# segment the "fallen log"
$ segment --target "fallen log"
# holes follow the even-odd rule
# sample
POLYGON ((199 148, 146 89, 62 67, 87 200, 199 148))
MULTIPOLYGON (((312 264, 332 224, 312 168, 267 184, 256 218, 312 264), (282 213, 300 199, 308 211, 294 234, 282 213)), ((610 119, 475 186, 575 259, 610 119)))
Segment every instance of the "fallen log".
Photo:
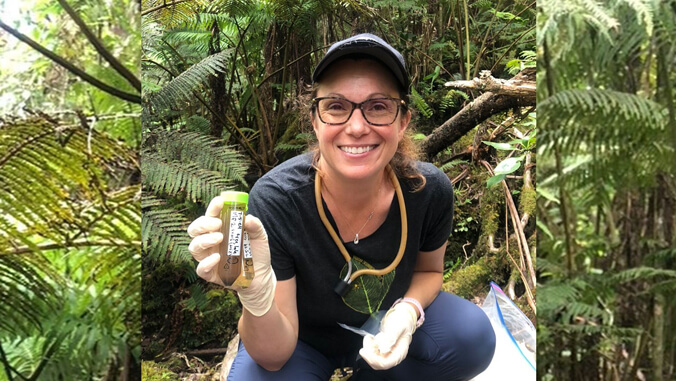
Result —
POLYGON ((439 153, 459 139, 479 124, 494 115, 515 108, 536 106, 534 70, 524 70, 513 78, 507 81, 496 79, 482 72, 482 76, 472 81, 456 81, 447 83, 447 86, 459 88, 472 89, 486 92, 467 105, 452 117, 438 127, 426 138, 421 142, 420 151, 424 160, 430 161, 439 153), (486 91, 491 88, 494 91, 486 91))

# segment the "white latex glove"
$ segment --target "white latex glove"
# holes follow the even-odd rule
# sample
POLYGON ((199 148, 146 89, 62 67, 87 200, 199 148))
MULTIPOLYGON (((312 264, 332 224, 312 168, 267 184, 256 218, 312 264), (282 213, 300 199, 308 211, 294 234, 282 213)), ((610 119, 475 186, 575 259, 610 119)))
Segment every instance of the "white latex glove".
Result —
MULTIPOLYGON (((246 215, 244 229, 249 234, 254 270, 254 278, 247 289, 236 286, 230 287, 237 291, 238 296, 244 307, 255 316, 262 316, 269 310, 273 303, 276 284, 276 278, 271 266, 270 253, 267 236, 264 228, 259 219, 251 215, 246 215)), ((207 209, 205 215, 198 218, 188 226, 188 233, 193 239, 189 246, 189 251, 199 263, 196 270, 197 275, 208 281, 224 286, 218 274, 217 267, 220 260, 220 255, 217 250, 223 236, 220 230, 222 224, 219 217, 223 204, 223 199, 219 196, 212 199, 207 209)))
POLYGON ((372 335, 366 335, 363 340, 363 347, 359 353, 364 360, 375 370, 384 370, 389 369, 399 364, 406 356, 412 339, 412 335, 416 328, 417 317, 417 313, 414 307, 410 303, 402 302, 397 304, 389 310, 381 322, 380 331, 375 337, 372 335))

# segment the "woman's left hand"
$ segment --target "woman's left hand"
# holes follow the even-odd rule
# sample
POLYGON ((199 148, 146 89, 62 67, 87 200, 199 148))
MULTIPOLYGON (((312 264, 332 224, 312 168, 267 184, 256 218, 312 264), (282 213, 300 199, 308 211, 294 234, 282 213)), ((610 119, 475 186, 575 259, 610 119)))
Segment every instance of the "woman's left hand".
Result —
POLYGON ((363 342, 363 347, 359 352, 362 358, 375 370, 382 370, 389 369, 399 364, 406 357, 413 333, 416 329, 417 313, 415 309, 411 304, 405 302, 397 304, 389 310, 381 323, 380 331, 376 336, 370 335, 365 336, 363 342))

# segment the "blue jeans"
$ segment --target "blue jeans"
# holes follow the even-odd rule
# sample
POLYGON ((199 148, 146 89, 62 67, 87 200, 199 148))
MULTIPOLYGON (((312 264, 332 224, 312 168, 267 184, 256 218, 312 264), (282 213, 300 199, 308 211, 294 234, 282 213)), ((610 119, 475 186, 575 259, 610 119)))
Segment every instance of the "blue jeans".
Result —
POLYGON ((248 354, 240 341, 239 351, 234 360, 227 381, 269 380, 280 381, 328 381, 336 368, 354 367, 354 374, 350 381, 391 380, 457 381, 470 379, 483 371, 491 362, 495 348, 495 333, 486 315, 479 307, 468 301, 452 294, 441 292, 429 307, 425 309, 426 320, 424 324, 414 332, 406 359, 392 369, 381 371, 372 370, 365 361, 357 357, 358 351, 346 356, 331 358, 325 356, 307 344, 299 340, 292 356, 279 371, 270 372, 257 365, 248 354))

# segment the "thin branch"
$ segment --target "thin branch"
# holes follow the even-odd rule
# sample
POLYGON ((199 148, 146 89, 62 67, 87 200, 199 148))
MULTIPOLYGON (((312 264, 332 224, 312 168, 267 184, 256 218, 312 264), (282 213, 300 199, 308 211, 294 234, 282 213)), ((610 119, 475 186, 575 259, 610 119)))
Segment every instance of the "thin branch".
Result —
POLYGON ((101 56, 109 63, 114 70, 124 78, 139 92, 141 92, 141 81, 123 65, 105 48, 100 40, 96 37, 79 16, 69 5, 65 0, 57 0, 72 19, 80 28, 83 33, 101 56))
POLYGON ((126 247, 130 248, 141 247, 141 241, 114 241, 110 240, 104 241, 94 241, 82 240, 82 241, 55 243, 40 244, 33 247, 20 247, 0 253, 0 255, 6 254, 7 255, 11 255, 31 253, 37 251, 41 251, 76 248, 87 247, 126 247))
POLYGON ((76 67, 65 59, 59 56, 53 52, 47 49, 28 37, 1 21, 0 22, 0 27, 21 41, 25 43, 40 53, 88 83, 111 95, 130 102, 140 104, 141 102, 141 97, 135 94, 131 94, 120 90, 114 87, 104 83, 76 67))
POLYGON ((496 36, 499 36, 502 31, 507 27, 515 20, 517 20, 520 15, 535 5, 536 5, 536 1, 533 1, 533 2, 526 6, 525 8, 515 15, 514 14, 515 17, 509 19, 507 23, 504 24, 502 28, 495 33, 496 36))
POLYGON ((10 366, 9 361, 8 361, 1 342, 0 343, 0 360, 2 363, 4 367, 6 375, 7 375, 8 381, 13 381, 12 372, 12 371, 18 374, 21 378, 25 379, 22 375, 13 368, 10 366))
MULTIPOLYGON (((512 218, 512 222, 519 245, 519 250, 523 250, 521 259, 526 262, 529 277, 525 277, 525 274, 521 274, 524 284, 527 296, 534 312, 536 311, 535 304, 532 292, 532 288, 535 287, 536 281, 535 273, 527 240, 524 233, 519 216, 508 186, 504 180, 501 181, 503 187, 507 205, 508 205, 510 214, 512 218)), ((494 174, 492 167, 485 160, 481 160, 481 164, 485 166, 492 177, 494 174)), ((516 268, 521 272, 520 265, 516 268)))
POLYGON ((38 140, 46 136, 53 135, 51 134, 62 132, 68 129, 64 126, 58 127, 53 130, 43 132, 38 135, 30 137, 21 143, 15 146, 6 154, 0 159, 0 167, 1 167, 25 147, 33 142, 38 140))
POLYGON ((445 72, 451 77, 453 76, 443 65, 430 56, 420 49, 415 46, 411 45, 409 46, 420 53, 430 60, 438 66, 445 72))
POLYGON ((141 16, 144 16, 150 13, 154 12, 163 8, 172 6, 189 1, 190 0, 175 0, 174 2, 161 4, 161 5, 150 8, 141 12, 141 16))
POLYGON ((512 42, 510 45, 504 52, 496 61, 494 65, 492 66, 490 70, 491 72, 495 70, 495 68, 500 62, 505 55, 510 51, 513 46, 517 43, 527 34, 534 29, 535 29, 535 26, 533 26, 525 31, 525 32, 512 42))
POLYGON ((38 365, 33 372, 27 379, 29 381, 37 381, 47 364, 51 359, 54 354, 59 348, 63 339, 67 335, 63 332, 61 335, 56 337, 54 341, 49 345, 41 359, 38 365))
POLYGON ((206 357, 227 354, 229 348, 225 347, 223 348, 218 348, 206 349, 187 351, 186 354, 187 355, 199 357, 201 356, 206 357))
POLYGON ((489 33, 494 22, 497 17, 498 12, 496 10, 500 8, 501 0, 498 0, 498 2, 494 9, 496 9, 492 16, 489 24, 487 28, 486 27, 486 32, 482 41, 481 46, 478 50, 478 53, 475 62, 474 71, 473 76, 476 77, 479 71, 480 60, 484 51, 485 51, 486 42, 488 38, 489 33))
POLYGON ((151 63, 157 66, 167 72, 173 78, 177 76, 172 72, 172 71, 161 64, 153 60, 148 59, 144 59, 141 61, 151 63))

